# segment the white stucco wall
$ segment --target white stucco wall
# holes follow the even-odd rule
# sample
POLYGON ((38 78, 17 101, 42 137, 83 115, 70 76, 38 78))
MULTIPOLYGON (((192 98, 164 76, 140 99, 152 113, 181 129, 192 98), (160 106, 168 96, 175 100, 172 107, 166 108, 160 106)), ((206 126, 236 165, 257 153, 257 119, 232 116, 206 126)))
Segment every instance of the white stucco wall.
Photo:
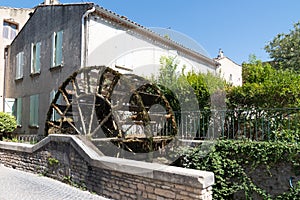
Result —
POLYGON ((99 18, 92 18, 88 25, 88 55, 87 64, 88 66, 99 65, 106 65, 119 71, 129 73, 129 71, 122 70, 114 68, 117 65, 129 69, 131 72, 139 75, 148 76, 153 73, 157 73, 160 66, 160 58, 163 56, 176 56, 176 59, 179 63, 179 71, 181 71, 181 67, 185 65, 187 69, 186 71, 194 69, 193 70, 205 73, 208 71, 215 72, 215 67, 197 60, 188 59, 175 49, 169 49, 166 47, 162 47, 154 41, 150 41, 142 36, 136 34, 134 30, 128 31, 117 29, 115 27, 99 18))
MULTIPOLYGON (((29 18, 29 13, 33 11, 32 9, 24 9, 4 7, 0 7, 0 58, 0 111, 4 111, 4 108, 8 108, 11 106, 9 105, 5 105, 4 100, 4 69, 5 65, 4 54, 4 48, 8 45, 10 45, 12 41, 11 39, 7 39, 3 37, 3 24, 4 20, 7 20, 11 22, 18 24, 18 30, 19 32, 29 18)), ((10 112, 9 109, 8 112, 10 112)))
POLYGON ((220 75, 222 77, 228 82, 233 84, 234 86, 238 86, 242 85, 242 67, 239 65, 235 63, 226 57, 222 57, 222 58, 215 59, 220 63, 220 65, 217 70, 217 71, 220 75))

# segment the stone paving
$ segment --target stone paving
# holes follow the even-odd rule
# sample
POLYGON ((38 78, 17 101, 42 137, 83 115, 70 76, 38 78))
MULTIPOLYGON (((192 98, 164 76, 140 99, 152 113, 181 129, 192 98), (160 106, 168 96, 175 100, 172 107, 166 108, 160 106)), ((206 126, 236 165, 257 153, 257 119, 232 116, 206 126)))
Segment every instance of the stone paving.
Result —
POLYGON ((53 179, 17 170, 5 167, 0 164, 0 200, 108 200, 108 199, 79 189, 53 179))

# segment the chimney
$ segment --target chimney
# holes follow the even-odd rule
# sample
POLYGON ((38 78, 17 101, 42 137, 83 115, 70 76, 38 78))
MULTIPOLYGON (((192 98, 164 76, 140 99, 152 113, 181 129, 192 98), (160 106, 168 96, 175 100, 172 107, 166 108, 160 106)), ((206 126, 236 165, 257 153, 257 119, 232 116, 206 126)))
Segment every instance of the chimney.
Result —
POLYGON ((44 3, 44 5, 53 5, 60 4, 59 0, 45 0, 44 3))
POLYGON ((223 58, 224 57, 224 53, 222 49, 221 48, 219 49, 218 58, 223 58))

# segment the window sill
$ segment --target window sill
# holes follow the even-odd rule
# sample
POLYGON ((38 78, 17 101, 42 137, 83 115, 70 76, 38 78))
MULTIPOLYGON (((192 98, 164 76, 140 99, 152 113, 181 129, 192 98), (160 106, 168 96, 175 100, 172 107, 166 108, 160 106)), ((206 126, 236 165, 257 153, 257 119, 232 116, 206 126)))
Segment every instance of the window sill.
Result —
POLYGON ((23 77, 19 77, 21 78, 15 78, 15 80, 16 82, 24 80, 23 79, 23 77))
POLYGON ((39 126, 37 125, 29 125, 28 127, 31 129, 39 129, 39 126))
POLYGON ((35 77, 40 75, 40 72, 34 72, 36 73, 31 73, 30 75, 31 77, 35 77))
POLYGON ((62 68, 63 66, 63 64, 55 66, 54 66, 50 68, 50 71, 62 68))

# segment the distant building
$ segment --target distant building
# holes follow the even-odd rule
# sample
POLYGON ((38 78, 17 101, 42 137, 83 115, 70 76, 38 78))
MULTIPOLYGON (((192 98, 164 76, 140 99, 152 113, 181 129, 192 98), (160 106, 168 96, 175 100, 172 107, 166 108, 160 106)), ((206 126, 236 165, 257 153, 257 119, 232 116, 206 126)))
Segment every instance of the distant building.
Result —
POLYGON ((224 57, 224 52, 220 48, 217 58, 213 59, 219 63, 219 65, 217 69, 217 73, 219 73, 221 77, 225 79, 228 83, 230 83, 235 86, 239 86, 242 85, 242 66, 236 63, 229 58, 225 56, 224 57))
POLYGON ((0 47, 0 111, 9 110, 9 109, 12 105, 9 101, 5 103, 4 102, 4 83, 5 63, 5 59, 4 59, 7 55, 7 46, 11 44, 11 43, 22 28, 29 18, 29 13, 33 11, 33 9, 29 9, 4 7, 0 7, 0 28, 1 32, 0 47))
POLYGON ((59 86, 74 72, 84 66, 104 65, 121 72, 141 74, 155 71, 155 66, 159 66, 161 56, 176 56, 181 64, 196 71, 205 72, 209 71, 215 73, 217 66, 216 61, 155 33, 136 23, 92 3, 60 4, 56 1, 48 1, 36 7, 30 18, 12 43, 9 49, 7 63, 9 67, 6 71, 5 88, 6 98, 15 99, 14 110, 17 120, 19 133, 44 135, 45 122, 50 103, 59 86))

